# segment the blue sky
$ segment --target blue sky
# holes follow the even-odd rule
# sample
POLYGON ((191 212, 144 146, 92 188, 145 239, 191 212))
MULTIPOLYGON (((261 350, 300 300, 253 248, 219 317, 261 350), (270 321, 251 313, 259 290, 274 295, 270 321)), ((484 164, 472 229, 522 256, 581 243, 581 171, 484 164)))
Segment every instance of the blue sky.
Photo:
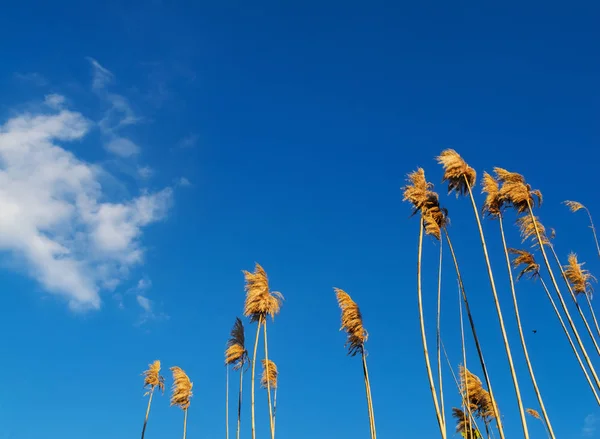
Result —
MULTIPOLYGON (((269 348, 281 371, 276 431, 284 438, 366 438, 369 429, 359 359, 345 357, 333 287, 345 288, 361 306, 369 335, 368 352, 377 427, 381 437, 438 435, 423 362, 417 315, 415 266, 418 224, 400 198, 405 174, 421 165, 442 194, 441 171, 433 159, 443 148, 455 147, 480 174, 496 165, 523 173, 545 196, 541 221, 557 230, 556 247, 562 258, 573 249, 596 274, 600 268, 583 214, 571 215, 559 202, 573 198, 588 204, 600 223, 596 192, 600 111, 598 6, 592 3, 505 2, 500 6, 435 2, 257 2, 109 2, 11 2, 0 17, 0 37, 4 44, 0 82, 0 237, 3 309, 0 349, 5 384, 0 399, 0 439, 129 437, 139 434, 145 408, 140 372, 154 359, 184 368, 196 385, 189 416, 189 437, 224 437, 224 344, 243 303, 243 270, 260 261, 287 300, 270 331, 269 348)), ((519 289, 524 324, 534 365, 557 436, 565 438, 597 437, 598 410, 539 285, 523 283, 519 289)), ((510 379, 468 200, 442 196, 452 219, 452 234, 473 305, 508 437, 521 435, 510 379)), ((484 225, 527 406, 537 407, 518 346, 496 223, 484 225)), ((443 337, 454 364, 459 361, 456 285, 449 259, 445 259, 443 337)), ((155 400, 146 438, 180 434, 182 415, 164 396, 155 400)), ((425 303, 432 344, 437 244, 425 241, 425 303)), ((267 433, 266 395, 258 392, 259 438, 267 433)), ((459 402, 447 369, 444 374, 448 408, 459 402)), ((508 245, 519 246, 519 235, 510 227, 508 245)), ((543 437, 543 427, 531 422, 532 437, 543 437)), ((248 405, 242 422, 248 434, 248 405)))

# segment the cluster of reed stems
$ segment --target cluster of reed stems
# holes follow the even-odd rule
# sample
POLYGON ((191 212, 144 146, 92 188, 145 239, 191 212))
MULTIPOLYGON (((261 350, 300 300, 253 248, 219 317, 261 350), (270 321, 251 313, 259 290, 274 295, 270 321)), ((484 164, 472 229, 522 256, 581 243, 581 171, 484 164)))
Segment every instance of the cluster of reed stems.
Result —
MULTIPOLYGON (((481 182, 484 199, 481 205, 477 204, 475 193, 478 173, 455 151, 447 148, 436 159, 443 168, 442 182, 447 182, 449 192, 469 199, 476 225, 488 277, 491 294, 511 378, 524 439, 530 438, 527 415, 543 423, 549 438, 556 439, 529 353, 521 319, 516 282, 524 277, 540 282, 598 405, 599 380, 569 308, 574 307, 598 354, 600 350, 596 337, 600 335, 600 329, 591 303, 592 291, 591 283, 595 279, 572 252, 568 257, 568 263, 563 265, 552 243, 554 231, 549 235, 534 211, 542 204, 542 193, 532 188, 522 175, 497 167, 490 173, 485 172, 481 182), (496 284, 497 273, 493 269, 483 228, 483 217, 497 222, 510 290, 507 296, 518 332, 520 349, 527 368, 527 373, 536 397, 539 411, 526 407, 521 394, 522 378, 513 359, 516 352, 508 336, 505 313, 496 284), (505 231, 505 217, 510 211, 514 212, 523 243, 530 242, 533 247, 529 250, 508 247, 505 231), (561 308, 556 303, 544 280, 534 255, 537 250, 540 254, 561 308), (572 304, 568 306, 555 274, 555 268, 559 270, 572 304), (594 332, 577 298, 584 297, 594 324, 594 332), (556 267, 552 268, 550 254, 556 267), (514 277, 513 270, 521 269, 514 277)), ((412 215, 419 218, 417 254, 417 296, 419 321, 426 373, 440 435, 444 439, 448 436, 443 389, 441 353, 442 347, 441 317, 442 235, 445 239, 453 261, 459 288, 462 361, 457 378, 448 359, 461 400, 461 407, 452 407, 452 416, 456 421, 456 431, 466 438, 488 437, 496 431, 501 439, 505 438, 504 428, 480 341, 476 329, 474 314, 464 287, 462 276, 450 236, 448 210, 443 207, 432 183, 426 180, 424 169, 420 168, 407 175, 407 184, 402 188, 404 201, 411 203, 412 215), (439 243, 436 325, 437 369, 436 375, 429 353, 423 300, 422 267, 424 235, 439 243), (467 368, 467 356, 463 324, 463 310, 467 317, 484 383, 467 368)), ((573 213, 583 209, 587 212, 599 257, 600 249, 590 211, 581 202, 565 201, 573 213)))

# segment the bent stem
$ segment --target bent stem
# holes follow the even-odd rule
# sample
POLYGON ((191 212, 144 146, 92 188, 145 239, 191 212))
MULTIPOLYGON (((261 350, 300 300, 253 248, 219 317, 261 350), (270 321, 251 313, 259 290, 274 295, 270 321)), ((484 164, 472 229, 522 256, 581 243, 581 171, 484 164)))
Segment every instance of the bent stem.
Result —
POLYGON ((149 397, 145 419, 141 436, 141 439, 144 439, 144 437, 146 429, 149 416, 150 409, 152 401, 153 395, 154 389, 155 391, 155 386, 152 386, 152 387, 150 391, 149 397))
POLYGON ((269 411, 271 438, 274 439, 274 430, 273 413, 271 397, 270 378, 269 370, 268 349, 267 334, 267 330, 266 317, 263 322, 264 332, 264 336, 265 358, 265 369, 267 388, 269 411))
POLYGON ((251 377, 251 419, 252 439, 256 439, 255 424, 255 372, 256 358, 259 339, 261 323, 262 323, 262 318, 259 318, 254 348, 252 364, 251 377))
POLYGON ((470 326, 482 370, 492 405, 497 426, 501 439, 505 439, 503 427, 495 397, 493 391, 487 367, 485 363, 479 339, 476 331, 474 322, 469 303, 456 256, 447 230, 444 226, 444 232, 456 271, 458 281, 470 326))
POLYGON ((438 378, 439 388, 442 419, 444 425, 446 425, 444 401, 443 388, 441 357, 441 351, 440 347, 441 339, 441 291, 443 247, 443 242, 440 238, 439 242, 440 246, 439 258, 438 273, 437 311, 437 334, 436 338, 437 350, 437 358, 438 378))
POLYGON ((537 399, 539 403, 545 423, 552 439, 556 439, 541 395, 530 359, 526 343, 523 332, 514 282, 510 259, 506 242, 503 224, 503 219, 501 214, 499 214, 498 219, 503 247, 507 265, 515 315, 521 343, 527 366, 537 399))
POLYGON ((371 438, 376 439, 376 435, 375 422, 371 391, 369 376, 367 367, 366 358, 366 354, 363 346, 362 351, 362 356, 363 372, 365 381, 365 385, 369 412, 370 426, 371 438))
POLYGON ((507 358, 508 360, 513 383, 516 396, 525 439, 529 439, 529 434, 525 414, 525 409, 522 400, 515 368, 507 335, 496 289, 491 265, 481 222, 473 194, 468 179, 464 176, 466 184, 469 189, 469 193, 479 232, 482 247, 486 263, 489 280, 493 295, 494 302, 500 326, 507 358))

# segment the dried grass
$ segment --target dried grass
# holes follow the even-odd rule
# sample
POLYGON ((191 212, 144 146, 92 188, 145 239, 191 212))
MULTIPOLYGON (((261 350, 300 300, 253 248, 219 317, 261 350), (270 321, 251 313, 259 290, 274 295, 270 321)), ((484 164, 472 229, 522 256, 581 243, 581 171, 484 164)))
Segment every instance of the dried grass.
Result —
POLYGON ((517 280, 520 280, 523 276, 527 275, 530 279, 534 279, 540 276, 539 271, 540 265, 536 263, 534 255, 528 251, 509 248, 508 252, 516 256, 512 261, 513 268, 518 269, 519 266, 524 265, 524 267, 517 276, 517 280))
POLYGON ((517 224, 519 228, 522 240, 522 242, 526 242, 530 238, 534 247, 538 247, 539 243, 536 232, 536 224, 543 244, 546 245, 550 245, 550 240, 547 238, 545 228, 536 216, 532 221, 531 215, 525 215, 517 218, 517 224))
POLYGON ((587 270, 583 269, 584 263, 578 263, 577 255, 574 253, 570 253, 568 257, 568 264, 563 267, 564 269, 565 275, 572 286, 575 294, 587 294, 590 298, 593 293, 593 288, 591 284, 592 281, 596 282, 596 278, 587 270))
POLYGON ((493 176, 486 172, 484 172, 482 182, 482 192, 486 194, 486 198, 483 207, 483 213, 491 217, 498 217, 501 213, 503 205, 503 201, 500 195, 500 186, 498 181, 493 176))
POLYGON ((480 417, 486 422, 495 418, 494 410, 491 397, 488 391, 484 389, 481 381, 477 376, 461 365, 459 369, 460 379, 460 386, 463 399, 467 400, 468 395, 468 402, 471 412, 480 417))
POLYGON ((173 406, 179 406, 183 410, 187 410, 190 404, 190 399, 192 396, 192 390, 193 384, 185 372, 179 367, 175 366, 170 368, 173 374, 173 378, 174 382, 172 388, 172 393, 170 405, 173 406))
POLYGON ((468 193, 470 189, 476 184, 476 171, 468 165, 460 155, 454 149, 446 149, 436 158, 437 162, 443 166, 444 170, 443 181, 448 181, 448 193, 456 191, 457 195, 464 195, 468 193))
POLYGON ((538 420, 542 420, 541 416, 540 415, 536 410, 529 408, 528 407, 525 411, 531 416, 538 420))
POLYGON ((225 353, 225 364, 229 365, 233 364, 233 369, 236 370, 240 369, 248 359, 248 353, 245 347, 245 340, 244 327, 241 319, 236 317, 236 320, 230 334, 230 338, 227 343, 227 347, 225 353))
POLYGON ((267 315, 270 315, 272 319, 280 310, 282 302, 284 298, 280 292, 270 291, 267 274, 263 268, 256 262, 254 273, 243 271, 245 279, 245 285, 246 297, 244 309, 244 316, 249 317, 251 322, 261 321, 266 319, 267 315))
POLYGON ((457 423, 456 428, 456 432, 461 434, 462 437, 466 439, 478 439, 481 437, 477 429, 472 425, 470 417, 465 414, 464 411, 459 408, 453 407, 452 410, 452 416, 456 419, 457 423))
POLYGON ((511 172, 501 168, 495 167, 494 172, 502 185, 500 189, 499 196, 503 204, 513 207, 517 212, 521 213, 536 205, 540 206, 543 200, 542 193, 538 190, 533 190, 529 184, 526 184, 524 177, 519 174, 511 172))
POLYGON ((149 364, 149 369, 143 372, 144 380, 144 388, 151 387, 149 388, 153 389, 157 387, 164 393, 165 386, 164 385, 164 378, 160 374, 161 367, 161 363, 158 359, 151 364, 149 364))
POLYGON ((563 202, 570 210, 573 213, 583 209, 587 210, 587 209, 582 203, 575 201, 569 200, 567 200, 563 202))
POLYGON ((422 214, 422 219, 426 234, 433 236, 439 240, 441 236, 441 228, 445 227, 449 221, 447 215, 448 213, 446 209, 440 207, 438 194, 433 191, 433 184, 426 181, 423 168, 420 168, 406 176, 408 184, 402 188, 403 192, 403 201, 409 201, 413 206, 412 216, 419 212, 422 214))
POLYGON ((271 389, 276 389, 278 381, 278 370, 276 364, 271 360, 267 360, 263 359, 262 364, 263 370, 261 378, 261 387, 268 388, 267 383, 271 389), (268 364, 268 376, 267 373, 267 362, 268 364))
POLYGON ((342 312, 341 321, 341 326, 340 330, 344 330, 347 334, 347 341, 345 345, 348 349, 348 354, 353 356, 364 351, 364 344, 368 338, 368 334, 363 325, 362 315, 358 306, 346 292, 338 288, 334 288, 339 306, 342 312))

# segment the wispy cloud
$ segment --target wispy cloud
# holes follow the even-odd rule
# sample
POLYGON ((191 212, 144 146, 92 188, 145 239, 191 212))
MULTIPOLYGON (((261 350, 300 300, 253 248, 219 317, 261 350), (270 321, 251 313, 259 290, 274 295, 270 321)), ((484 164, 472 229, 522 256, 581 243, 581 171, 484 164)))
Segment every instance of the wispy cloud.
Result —
POLYGON ((29 83, 41 87, 48 85, 47 79, 42 75, 36 72, 22 73, 16 72, 13 77, 19 81, 29 83))
POLYGON ((49 94, 45 96, 44 103, 49 107, 53 109, 57 110, 62 108, 65 102, 65 97, 61 95, 57 94, 49 94))
POLYGON ((148 290, 151 288, 152 284, 151 280, 147 278, 143 278, 139 280, 137 286, 131 290, 136 293, 136 299, 137 303, 142 310, 142 313, 136 324, 138 326, 143 325, 143 324, 152 320, 168 320, 169 316, 162 312, 157 312, 155 302, 147 297, 148 295, 148 290))
POLYGON ((113 73, 102 65, 94 58, 87 57, 92 67, 92 88, 98 96, 109 105, 98 125, 105 139, 104 145, 106 150, 120 157, 124 158, 131 157, 140 153, 141 148, 130 139, 123 136, 119 131, 126 126, 133 125, 143 120, 135 114, 127 98, 119 94, 108 91, 108 86, 113 83, 115 77, 113 73))
POLYGON ((597 415, 593 414, 590 414, 585 417, 583 426, 582 431, 582 436, 587 438, 594 437, 596 430, 597 432, 598 422, 599 419, 597 415))
POLYGON ((20 112, 0 125, 0 204, 2 211, 0 218, 0 250, 7 251, 24 263, 23 269, 41 284, 43 290, 64 297, 73 309, 98 309, 101 305, 100 290, 114 288, 128 275, 130 268, 143 262, 144 251, 141 241, 144 227, 165 217, 172 201, 172 190, 168 188, 152 193, 146 192, 128 200, 111 201, 111 194, 106 192, 102 183, 106 171, 99 166, 85 162, 66 149, 65 144, 79 141, 85 137, 93 124, 80 113, 62 108, 64 100, 57 94, 49 100, 51 111, 41 110, 37 113, 20 112))
POLYGON ((191 186, 191 184, 190 180, 185 177, 180 177, 177 182, 177 185, 181 187, 187 187, 191 186))
POLYGON ((146 180, 150 178, 154 175, 154 170, 149 166, 140 166, 142 167, 138 167, 137 171, 140 178, 146 180))

